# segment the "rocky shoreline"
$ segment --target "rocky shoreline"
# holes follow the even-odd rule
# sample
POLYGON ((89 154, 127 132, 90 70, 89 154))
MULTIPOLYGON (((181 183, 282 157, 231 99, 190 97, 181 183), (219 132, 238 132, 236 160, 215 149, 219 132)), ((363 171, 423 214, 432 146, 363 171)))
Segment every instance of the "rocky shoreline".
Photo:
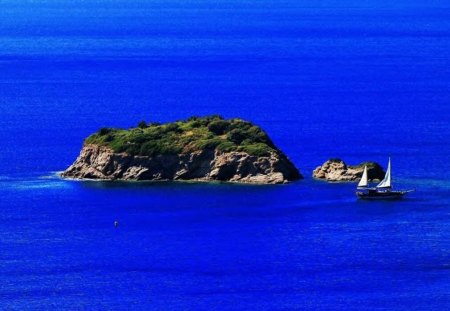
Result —
POLYGON ((348 165, 340 159, 330 159, 320 166, 316 168, 313 172, 312 177, 316 179, 324 180, 332 182, 354 182, 359 180, 362 176, 365 166, 367 166, 368 172, 368 176, 369 180, 374 181, 379 181, 383 179, 385 174, 384 170, 378 163, 374 162, 364 162, 358 165, 348 165))
POLYGON ((223 152, 207 149, 186 154, 146 156, 131 155, 126 153, 117 153, 108 147, 86 144, 83 148, 75 162, 60 175, 65 178, 107 180, 142 180, 167 181, 171 180, 220 181, 259 184, 281 184, 303 178, 295 166, 283 155, 274 152, 267 156, 258 156, 250 155, 244 152, 223 152))
MULTIPOLYGON (((276 147, 269 137, 260 127, 241 119, 225 119, 217 115, 202 117, 192 117, 188 119, 163 124, 140 122, 137 127, 127 129, 111 128, 103 128, 85 139, 81 152, 73 164, 60 174, 63 178, 120 181, 214 181, 259 184, 283 184, 303 178, 302 174, 280 149, 276 147)), ((315 169, 312 174, 313 178, 328 181, 356 181, 360 179, 365 166, 367 166, 369 180, 382 180, 385 172, 377 162, 366 162, 352 166, 339 159, 331 159, 315 169)))
POLYGON ((288 158, 274 144, 266 133, 258 126, 239 118, 225 119, 218 115, 196 117, 162 124, 157 122, 149 123, 142 121, 136 126, 128 129, 112 128, 102 128, 85 139, 82 150, 74 163, 60 175, 66 178, 106 180, 165 181, 175 180, 184 181, 217 181, 260 184, 280 184, 304 178, 300 172, 288 158))

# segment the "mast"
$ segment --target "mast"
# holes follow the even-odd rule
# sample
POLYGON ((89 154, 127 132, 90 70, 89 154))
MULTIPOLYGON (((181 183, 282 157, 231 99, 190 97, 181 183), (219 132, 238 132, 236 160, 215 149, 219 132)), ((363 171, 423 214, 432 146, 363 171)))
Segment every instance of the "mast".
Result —
POLYGON ((364 171, 360 181, 359 182, 357 186, 358 188, 363 187, 367 187, 368 185, 368 179, 367 166, 365 166, 364 169, 364 171))
POLYGON ((391 159, 389 158, 388 166, 385 177, 384 178, 377 186, 377 188, 391 188, 391 159))

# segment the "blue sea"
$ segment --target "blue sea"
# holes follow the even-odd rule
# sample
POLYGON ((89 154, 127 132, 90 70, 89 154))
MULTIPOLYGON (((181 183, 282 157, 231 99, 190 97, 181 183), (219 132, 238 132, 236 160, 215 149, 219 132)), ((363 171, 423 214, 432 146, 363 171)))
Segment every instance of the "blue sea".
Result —
POLYGON ((0 1, 0 310, 449 310, 450 304, 450 5, 444 1, 293 1, 192 1, 0 1), (212 114, 244 118, 261 126, 297 166, 306 179, 286 185, 258 186, 229 184, 84 182, 61 180, 56 173, 68 167, 77 157, 85 137, 102 127, 133 127, 141 120, 164 122, 212 114), (397 187, 417 189, 405 200, 393 202, 366 202, 355 199, 354 184, 313 181, 312 170, 330 158, 341 158, 351 165, 370 160, 386 165, 389 155, 392 159, 394 182, 397 187))

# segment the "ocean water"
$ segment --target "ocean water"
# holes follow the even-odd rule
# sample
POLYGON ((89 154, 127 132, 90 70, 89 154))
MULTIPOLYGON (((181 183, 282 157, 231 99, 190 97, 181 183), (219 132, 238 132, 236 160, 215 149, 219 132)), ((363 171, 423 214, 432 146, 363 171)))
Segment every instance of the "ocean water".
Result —
POLYGON ((162 1, 147 2, 99 1, 68 3, 53 1, 1 1, 0 11, 0 309, 11 310, 337 310, 445 310, 450 308, 450 125, 450 9, 444 1, 398 1, 390 4, 379 1, 324 1, 317 3, 302 1, 233 1, 228 2, 162 1), (246 118, 262 126, 305 176, 304 180, 281 186, 181 183, 118 183, 65 181, 55 175, 74 161, 85 137, 103 126, 131 127, 141 120, 162 122, 209 114, 246 118), (393 202, 363 202, 355 199, 353 184, 330 184, 312 180, 311 171, 327 159, 339 157, 352 164, 372 159, 384 165, 392 156, 394 178, 399 187, 417 189, 407 200, 393 202))

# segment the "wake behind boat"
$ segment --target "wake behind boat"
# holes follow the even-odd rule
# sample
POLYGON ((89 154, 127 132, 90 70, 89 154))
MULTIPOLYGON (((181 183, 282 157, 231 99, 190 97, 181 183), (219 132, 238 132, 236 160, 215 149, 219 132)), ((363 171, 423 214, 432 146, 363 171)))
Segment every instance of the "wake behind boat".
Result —
POLYGON ((393 190, 391 178, 391 161, 389 157, 388 167, 384 179, 375 187, 368 187, 368 180, 367 167, 365 167, 362 177, 357 187, 356 194, 359 198, 363 199, 372 200, 376 200, 399 199, 404 197, 408 193, 415 190, 393 190))

